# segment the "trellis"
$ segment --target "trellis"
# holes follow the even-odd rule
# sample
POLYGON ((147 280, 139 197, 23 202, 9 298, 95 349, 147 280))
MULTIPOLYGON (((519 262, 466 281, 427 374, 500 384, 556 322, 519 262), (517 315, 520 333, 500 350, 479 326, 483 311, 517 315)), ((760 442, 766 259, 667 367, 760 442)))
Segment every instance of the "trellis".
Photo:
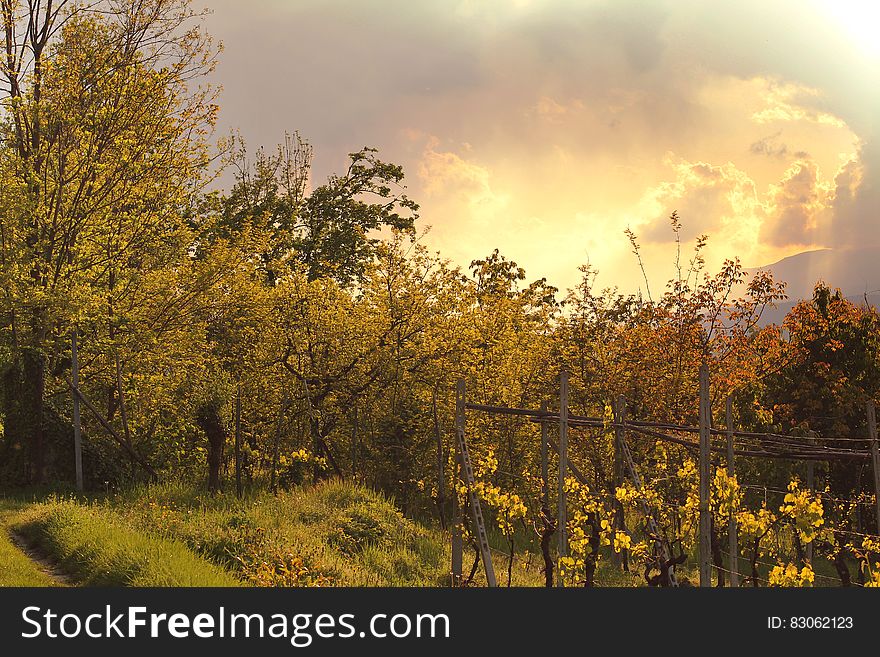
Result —
MULTIPOLYGON (((580 483, 587 484, 586 478, 568 457, 568 433, 570 428, 596 428, 613 429, 615 433, 615 463, 620 462, 636 488, 641 489, 641 480, 626 441, 626 432, 682 446, 698 455, 699 471, 699 570, 701 587, 710 587, 712 574, 710 493, 712 452, 725 455, 728 474, 733 477, 735 456, 801 461, 807 464, 807 487, 813 490, 813 463, 845 459, 871 460, 875 494, 873 504, 880 532, 880 462, 875 405, 872 400, 866 401, 867 437, 822 437, 834 447, 817 444, 815 436, 794 436, 738 430, 733 427, 731 398, 725 399, 725 426, 722 430, 712 426, 709 369, 704 363, 699 372, 699 422, 697 427, 626 419, 626 398, 620 397, 615 407, 613 420, 570 414, 568 406, 568 372, 562 371, 559 377, 559 411, 549 411, 546 403, 538 410, 466 402, 463 379, 457 385, 456 425, 459 444, 466 444, 464 411, 525 418, 541 424, 541 455, 542 505, 549 509, 548 447, 558 455, 557 529, 558 533, 557 568, 559 558, 567 556, 567 497, 564 485, 568 472, 580 483), (558 426, 558 445, 549 437, 548 428, 552 423, 558 426), (725 436, 725 447, 712 444, 712 436, 725 436), (690 440, 674 434, 696 435, 698 440, 690 440)), ((461 517, 456 505, 453 520, 453 544, 452 571, 453 583, 461 583, 461 517)), ((736 519, 731 516, 728 527, 729 543, 729 570, 715 567, 730 574, 731 585, 738 586, 738 552, 736 519)), ((645 507, 645 515, 655 540, 655 551, 660 559, 671 562, 669 548, 660 537, 649 510, 645 507)), ((487 547, 482 553, 487 576, 492 567, 487 547)), ((677 586, 673 566, 670 572, 669 585, 677 586)), ((456 462, 461 470, 461 449, 457 448, 456 462)), ((467 482, 469 490, 473 494, 473 479, 467 482)), ((562 585, 561 578, 557 577, 557 586, 562 585)))

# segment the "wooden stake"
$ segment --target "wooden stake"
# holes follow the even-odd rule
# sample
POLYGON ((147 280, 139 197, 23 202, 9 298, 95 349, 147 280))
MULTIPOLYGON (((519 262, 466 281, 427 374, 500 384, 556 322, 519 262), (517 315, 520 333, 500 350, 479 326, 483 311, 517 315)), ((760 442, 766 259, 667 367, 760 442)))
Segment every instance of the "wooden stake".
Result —
MULTIPOLYGON (((541 419, 541 446, 540 450, 541 464, 542 492, 542 509, 550 509, 549 496, 549 475, 548 452, 548 431, 547 422, 541 419)), ((545 400, 541 406, 542 413, 546 413, 548 409, 548 404, 545 400)))
POLYGON ((877 532, 880 533, 880 448, 878 448, 878 438, 875 405, 872 399, 867 402, 867 422, 870 441, 875 492, 875 508, 877 524, 877 532))
MULTIPOLYGON (((457 467, 454 472, 453 481, 452 551, 452 587, 461 586, 462 580, 463 549, 462 536, 462 522, 458 491, 461 480, 461 457, 457 439, 455 445, 455 463, 457 467)), ((464 432, 465 414, 465 381, 461 378, 456 384, 456 413, 455 418, 456 432, 464 432)))
MULTIPOLYGON (((569 373, 563 369, 560 374, 560 400, 559 423, 559 467, 557 508, 558 520, 557 528, 559 540, 558 547, 558 558, 568 557, 567 532, 567 501, 565 489, 565 484, 568 455, 568 408, 569 386, 569 373)), ((563 586, 562 577, 557 577, 557 586, 563 586)), ((559 572, 559 566, 557 562, 557 572, 559 572)))
MULTIPOLYGON (((615 489, 623 485, 624 473, 624 450, 626 413, 627 403, 624 395, 619 395, 614 408, 615 435, 613 447, 613 485, 615 489)), ((615 511, 614 526, 615 530, 626 532, 623 504, 614 498, 613 503, 615 511)), ((620 552, 612 551, 612 563, 616 566, 624 565, 624 571, 628 568, 627 556, 625 551, 620 552)))
POLYGON ((75 393, 79 386, 79 375, 77 342, 78 330, 75 328, 71 335, 71 354, 72 384, 73 415, 74 433, 75 463, 76 489, 81 492, 84 490, 83 476, 82 457, 81 419, 80 408, 80 400, 79 395, 75 393))
MULTIPOLYGON (((737 523, 735 515, 731 512, 728 523, 730 587, 739 587, 738 558, 738 546, 737 523)), ((731 398, 727 397, 725 405, 726 425, 727 433, 726 437, 727 441, 727 473, 730 478, 735 476, 734 454, 732 402, 731 398)))
POLYGON ((437 393, 436 389, 432 393, 432 408, 436 445, 437 469, 437 480, 438 484, 437 493, 437 502, 438 512, 441 529, 445 531, 446 527, 445 510, 445 479, 444 456, 442 433, 439 421, 437 406, 437 393))
POLYGON ((239 383, 237 391, 235 406, 235 424, 234 447, 234 453, 236 485, 236 492, 239 499, 242 495, 241 468, 241 387, 239 383))
POLYGON ((700 538, 699 547, 700 587, 711 587, 711 575, 712 563, 711 546, 710 489, 711 474, 710 447, 710 408, 709 385, 709 367, 704 363, 700 368, 699 375, 700 393, 699 416, 700 443, 699 480, 699 516, 700 538))

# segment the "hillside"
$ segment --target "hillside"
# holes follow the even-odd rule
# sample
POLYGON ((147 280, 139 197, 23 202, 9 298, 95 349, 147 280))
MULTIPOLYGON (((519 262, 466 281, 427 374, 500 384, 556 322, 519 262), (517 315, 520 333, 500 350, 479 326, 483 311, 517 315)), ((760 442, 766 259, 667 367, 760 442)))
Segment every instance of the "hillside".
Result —
POLYGON ((763 317, 763 324, 780 323, 799 300, 811 298, 814 285, 820 281, 841 290, 846 297, 855 303, 862 303, 866 297, 871 305, 880 305, 880 259, 876 248, 861 248, 857 249, 824 249, 804 252, 761 267, 751 268, 747 272, 771 271, 776 279, 786 281, 789 299, 777 308, 768 310, 763 317))

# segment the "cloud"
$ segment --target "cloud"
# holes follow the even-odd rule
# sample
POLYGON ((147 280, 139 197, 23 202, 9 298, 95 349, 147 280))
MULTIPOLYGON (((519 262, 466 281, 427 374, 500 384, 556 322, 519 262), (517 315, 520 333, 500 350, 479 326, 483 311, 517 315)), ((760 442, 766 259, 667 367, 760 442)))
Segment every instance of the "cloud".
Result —
POLYGON ((564 104, 559 102, 548 96, 541 96, 535 105, 527 111, 527 116, 535 116, 541 119, 554 123, 558 123, 569 117, 582 113, 586 109, 583 101, 579 99, 574 99, 564 104))
POLYGON ((702 0, 457 0, 383 0, 369 4, 356 0, 269 0, 248 4, 235 0, 211 0, 216 12, 209 27, 226 42, 218 77, 226 89, 222 104, 223 127, 237 126, 252 145, 273 145, 288 130, 298 129, 315 147, 315 180, 345 165, 345 154, 366 145, 379 146, 382 159, 403 164, 411 196, 422 204, 423 221, 434 226, 429 240, 463 265, 499 245, 535 275, 553 274, 562 288, 577 279, 577 266, 589 258, 615 283, 625 287, 638 278, 622 262, 628 249, 622 230, 631 224, 663 261, 669 245, 668 213, 678 209, 688 238, 710 232, 718 259, 735 253, 755 265, 781 258, 805 244, 830 245, 856 242, 876 233, 880 170, 875 123, 880 109, 877 75, 821 17, 795 0, 707 3, 702 0))
POLYGON ((832 205, 834 214, 831 226, 835 244, 842 246, 880 246, 880 238, 877 233, 880 228, 880 143, 876 139, 861 145, 857 157, 846 162, 836 177, 832 205))
POLYGON ((649 242, 666 243, 673 241, 674 235, 669 228, 668 216, 673 210, 677 211, 682 221, 681 239, 686 242, 702 234, 718 235, 725 232, 737 232, 745 226, 751 226, 759 220, 761 209, 754 181, 744 172, 731 163, 720 165, 676 159, 670 154, 667 159, 674 174, 674 179, 661 183, 649 191, 643 201, 646 207, 653 208, 653 218, 641 229, 643 238, 649 242))
POLYGON ((810 106, 810 101, 821 98, 821 92, 817 89, 801 84, 791 83, 781 83, 773 81, 767 88, 764 99, 766 103, 766 107, 752 115, 753 120, 760 124, 776 122, 808 121, 840 128, 846 128, 846 123, 838 117, 829 112, 819 110, 810 106))
POLYGON ((780 183, 772 188, 765 218, 761 228, 760 238, 773 246, 812 246, 817 244, 821 238, 818 233, 821 221, 827 221, 830 214, 830 185, 820 183, 816 164, 809 160, 799 160, 788 169, 780 183))
POLYGON ((470 210, 472 217, 485 224, 490 222, 509 203, 509 196, 494 192, 491 183, 491 175, 488 169, 464 158, 455 152, 447 150, 439 150, 440 144, 439 138, 432 136, 426 142, 418 169, 418 176, 422 183, 422 191, 429 200, 436 197, 441 197, 447 202, 463 201, 470 210))

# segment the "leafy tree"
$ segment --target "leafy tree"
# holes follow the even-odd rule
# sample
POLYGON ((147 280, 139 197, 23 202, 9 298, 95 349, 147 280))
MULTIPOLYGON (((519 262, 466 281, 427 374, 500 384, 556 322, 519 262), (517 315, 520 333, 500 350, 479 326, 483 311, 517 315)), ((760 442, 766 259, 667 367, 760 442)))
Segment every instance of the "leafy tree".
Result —
POLYGON ((282 275, 284 263, 303 268, 309 281, 330 277, 345 286, 362 279, 381 242, 377 231, 392 229, 412 234, 419 208, 404 192, 402 167, 381 161, 376 149, 367 147, 349 155, 349 164, 345 173, 331 175, 326 183, 308 191, 312 153, 311 146, 296 135, 287 137, 274 153, 258 152, 252 165, 248 162, 246 150, 240 142, 231 159, 236 168, 236 182, 229 194, 222 199, 222 217, 216 227, 220 236, 238 233, 248 225, 256 227, 267 235, 265 247, 258 255, 263 262, 270 282, 282 275))
POLYGON ((22 3, 6 0, 2 2, 5 95, 2 100, 6 113, 0 162, 3 192, 0 205, 0 279, 3 285, 5 416, 6 438, 26 447, 29 481, 42 482, 46 469, 45 404, 47 387, 65 366, 67 336, 76 323, 90 328, 113 345, 120 323, 119 306, 142 281, 145 272, 169 266, 185 252, 187 242, 180 212, 197 186, 207 161, 206 137, 214 122, 213 90, 195 85, 195 80, 213 67, 214 52, 209 39, 196 27, 187 26, 193 15, 186 0, 107 1, 80 6, 65 0, 22 3))

